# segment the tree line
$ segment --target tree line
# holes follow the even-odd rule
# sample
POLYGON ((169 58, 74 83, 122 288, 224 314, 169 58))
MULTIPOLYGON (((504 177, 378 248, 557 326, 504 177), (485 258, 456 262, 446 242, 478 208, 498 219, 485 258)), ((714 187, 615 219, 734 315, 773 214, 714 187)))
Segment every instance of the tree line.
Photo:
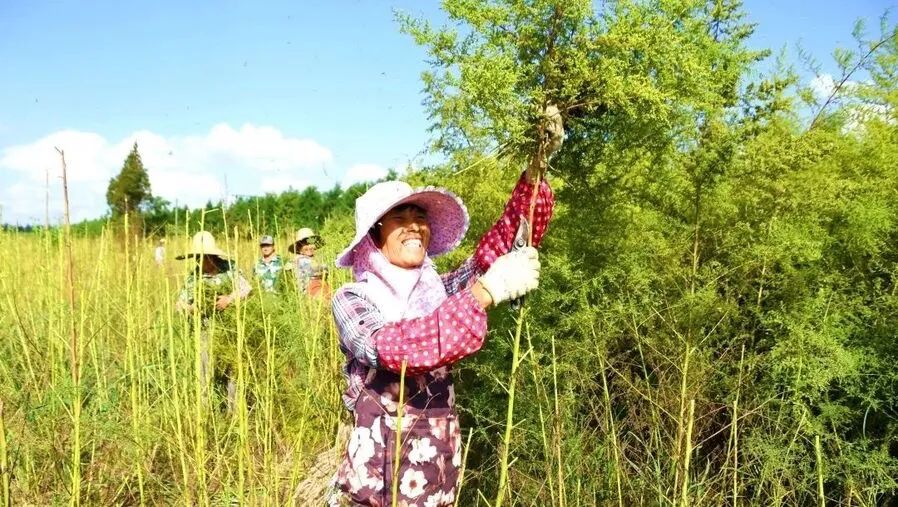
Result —
MULTIPOLYGON (((256 196, 248 195, 238 196, 231 202, 209 200, 204 206, 196 208, 175 205, 161 196, 153 195, 148 175, 135 142, 119 173, 109 180, 106 197, 109 210, 104 216, 75 223, 72 230, 81 235, 91 236, 100 234, 105 227, 121 227, 127 213, 131 229, 147 237, 160 237, 202 229, 215 233, 221 233, 227 228, 239 226, 240 230, 258 234, 275 234, 301 227, 320 228, 329 216, 352 213, 355 199, 372 183, 357 183, 343 189, 338 183, 327 191, 312 186, 299 190, 290 189, 279 193, 268 193, 256 196)), ((391 170, 384 179, 394 179, 397 173, 391 170)), ((27 232, 35 228, 29 227, 20 231, 27 232)))

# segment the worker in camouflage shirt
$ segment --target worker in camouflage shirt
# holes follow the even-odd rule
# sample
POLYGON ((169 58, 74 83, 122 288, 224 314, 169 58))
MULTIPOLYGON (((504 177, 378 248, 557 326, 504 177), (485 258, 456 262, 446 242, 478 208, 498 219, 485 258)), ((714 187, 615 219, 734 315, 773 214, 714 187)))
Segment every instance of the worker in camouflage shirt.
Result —
POLYGON ((199 312, 205 319, 215 310, 223 310, 235 302, 237 298, 246 299, 251 289, 250 284, 237 269, 233 267, 226 253, 217 246, 213 235, 205 231, 201 231, 194 235, 189 251, 177 256, 177 261, 192 258, 196 259, 196 266, 191 269, 180 292, 176 307, 180 312, 191 313, 200 299, 199 312), (197 287, 197 279, 202 279, 202 286, 197 287))
MULTIPOLYGON (((232 264, 224 251, 217 247, 215 239, 211 233, 202 230, 194 236, 189 251, 175 258, 179 260, 194 258, 197 265, 191 269, 179 294, 176 308, 190 317, 197 316, 202 320, 199 337, 200 369, 198 373, 204 399, 208 398, 208 389, 212 376, 211 365, 212 334, 217 319, 213 318, 217 312, 223 311, 240 299, 245 299, 251 291, 251 285, 232 264)), ((226 370, 223 375, 226 386, 228 409, 232 413, 235 403, 237 390, 233 375, 226 370)))
POLYGON ((274 241, 272 236, 266 235, 260 239, 260 247, 261 255, 254 267, 254 271, 255 275, 258 280, 262 290, 268 292, 276 292, 278 279, 284 268, 284 264, 282 258, 275 251, 274 241))

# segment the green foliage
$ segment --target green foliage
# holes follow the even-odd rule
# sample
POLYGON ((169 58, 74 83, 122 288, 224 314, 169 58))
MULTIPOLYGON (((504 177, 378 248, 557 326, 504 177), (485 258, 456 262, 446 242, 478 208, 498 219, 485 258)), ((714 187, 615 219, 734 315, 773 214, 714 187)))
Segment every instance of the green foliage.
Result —
MULTIPOLYGON (((881 37, 836 54, 848 80, 855 64, 875 78, 837 91, 837 100, 811 105, 818 119, 809 130, 794 73, 784 68, 754 83, 746 79, 764 54, 745 47, 752 30, 737 1, 610 2, 594 13, 591 2, 502 0, 482 2, 444 1, 452 26, 440 29, 401 15, 400 26, 428 51, 432 68, 422 75, 437 148, 452 155, 452 167, 420 177, 459 190, 472 212, 472 240, 489 227, 520 167, 534 150, 534 117, 546 101, 563 111, 567 141, 549 165, 560 206, 543 248, 544 272, 540 290, 530 299, 530 343, 518 397, 511 491, 519 497, 557 506, 561 497, 638 505, 689 502, 716 505, 738 503, 804 504, 818 501, 813 439, 822 438, 826 495, 872 505, 895 493, 898 464, 897 376, 891 367, 898 355, 896 302, 898 142, 895 28, 883 23, 881 37), (684 459, 689 402, 694 401, 691 470, 684 459)), ((499 309, 491 317, 492 335, 484 350, 463 372, 458 394, 474 436, 467 504, 494 493, 505 398, 504 382, 510 369, 509 318, 499 309)), ((460 253, 443 263, 447 267, 464 255, 460 253)))
MULTIPOLYGON (((239 226, 248 237, 263 234, 286 235, 299 227, 320 228, 329 216, 352 213, 355 199, 362 194, 369 184, 356 184, 346 189, 336 186, 324 192, 312 186, 300 191, 289 189, 278 194, 270 193, 260 196, 241 196, 227 206, 221 201, 209 202, 201 208, 191 209, 185 206, 174 206, 168 201, 157 196, 150 197, 141 207, 143 234, 147 236, 163 236, 167 234, 180 234, 188 227, 193 230, 199 229, 201 224, 203 229, 218 234, 224 232, 228 227, 239 226)), ((98 236, 106 222, 106 218, 84 221, 72 226, 76 233, 89 236, 98 236)))
POLYGON ((138 149, 137 143, 135 142, 118 175, 110 179, 106 196, 108 204, 114 216, 120 216, 128 213, 132 214, 136 211, 141 210, 144 203, 151 198, 151 189, 148 175, 143 165, 138 149))

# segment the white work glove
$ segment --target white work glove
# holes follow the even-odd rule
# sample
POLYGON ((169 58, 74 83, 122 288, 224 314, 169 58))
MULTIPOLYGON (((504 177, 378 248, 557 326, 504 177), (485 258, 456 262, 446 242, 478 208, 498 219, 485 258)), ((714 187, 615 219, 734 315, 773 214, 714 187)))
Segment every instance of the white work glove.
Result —
POLYGON ((537 288, 539 279, 540 267, 537 250, 532 247, 526 247, 510 252, 497 258, 487 272, 479 278, 480 282, 493 299, 493 304, 497 305, 502 302, 515 299, 537 288))

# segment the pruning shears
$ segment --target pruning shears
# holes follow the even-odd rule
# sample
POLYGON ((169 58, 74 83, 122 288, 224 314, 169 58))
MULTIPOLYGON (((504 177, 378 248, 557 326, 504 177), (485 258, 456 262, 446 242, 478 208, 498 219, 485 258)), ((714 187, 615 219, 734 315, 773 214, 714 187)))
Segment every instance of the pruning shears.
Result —
MULTIPOLYGON (((521 250, 528 245, 530 234, 530 224, 526 217, 522 215, 520 218, 520 222, 515 235, 513 245, 512 243, 511 251, 521 250)), ((526 296, 522 296, 510 301, 510 309, 513 311, 518 311, 523 305, 526 296)))

